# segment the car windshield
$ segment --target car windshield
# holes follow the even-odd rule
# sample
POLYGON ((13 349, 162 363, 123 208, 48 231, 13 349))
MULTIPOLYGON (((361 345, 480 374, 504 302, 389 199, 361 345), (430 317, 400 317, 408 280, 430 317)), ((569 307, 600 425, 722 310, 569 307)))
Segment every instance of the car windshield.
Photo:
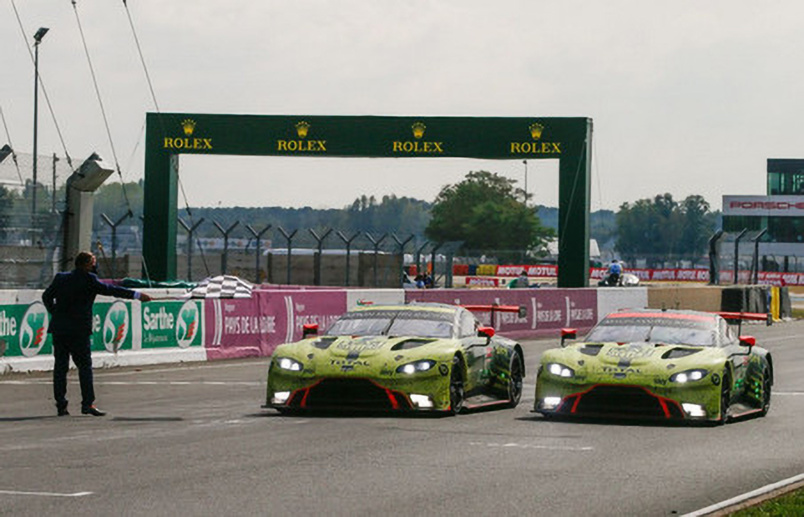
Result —
POLYGON ((391 336, 410 336, 440 338, 449 338, 452 333, 452 323, 445 321, 415 319, 396 319, 388 330, 387 334, 391 336))
POLYGON ((326 333, 327 335, 338 336, 348 335, 353 336, 365 336, 382 335, 389 326, 391 321, 391 318, 342 318, 334 322, 326 333))
POLYGON ((606 318, 595 328, 590 332, 584 341, 591 342, 647 342, 671 344, 683 344, 699 346, 712 346, 716 344, 717 329, 712 320, 698 320, 690 318, 629 318, 617 316, 606 318))
POLYGON ((401 311, 383 310, 357 311, 346 314, 334 322, 332 326, 327 330, 326 335, 337 336, 376 336, 380 335, 425 337, 438 338, 450 338, 453 333, 453 314, 445 312, 405 310, 401 311))

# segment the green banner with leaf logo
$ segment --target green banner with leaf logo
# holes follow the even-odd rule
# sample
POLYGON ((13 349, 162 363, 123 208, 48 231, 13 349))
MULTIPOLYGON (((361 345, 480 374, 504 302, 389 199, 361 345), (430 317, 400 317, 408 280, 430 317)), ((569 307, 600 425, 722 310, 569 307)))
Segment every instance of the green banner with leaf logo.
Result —
POLYGON ((49 316, 44 306, 40 301, 28 304, 0 305, 0 357, 33 357, 39 355, 52 354, 52 342, 50 337, 47 333, 47 327, 49 320, 49 316))
POLYGON ((152 302, 142 305, 142 348, 180 347, 203 346, 201 317, 202 313, 202 306, 199 300, 152 302))

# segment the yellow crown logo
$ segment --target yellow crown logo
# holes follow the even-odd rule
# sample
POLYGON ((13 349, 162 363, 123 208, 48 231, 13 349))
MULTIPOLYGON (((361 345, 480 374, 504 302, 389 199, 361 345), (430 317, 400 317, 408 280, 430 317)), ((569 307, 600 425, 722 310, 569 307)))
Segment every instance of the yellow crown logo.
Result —
POLYGON ((419 122, 415 122, 411 127, 412 127, 413 135, 416 139, 421 139, 424 135, 426 129, 426 125, 423 123, 419 122))
POLYGON ((308 134, 310 126, 309 122, 304 121, 300 121, 295 125, 298 137, 304 139, 308 134))
POLYGON ((196 124, 195 120, 189 119, 185 119, 181 124, 183 131, 186 136, 190 136, 193 134, 196 124))
POLYGON ((538 140, 541 136, 544 129, 544 126, 538 123, 539 122, 534 122, 529 126, 529 130, 531 135, 534 140, 538 140))

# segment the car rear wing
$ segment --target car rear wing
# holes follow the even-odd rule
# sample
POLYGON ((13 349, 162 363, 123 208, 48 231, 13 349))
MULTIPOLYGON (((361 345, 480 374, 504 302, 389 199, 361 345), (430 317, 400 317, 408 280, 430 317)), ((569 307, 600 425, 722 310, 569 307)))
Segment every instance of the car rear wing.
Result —
POLYGON ((495 325, 495 314, 500 312, 517 313, 520 318, 524 318, 527 317, 527 307, 523 305, 519 306, 515 305, 483 304, 470 304, 466 305, 460 305, 471 312, 491 312, 491 321, 492 325, 495 325))
POLYGON ((772 325, 773 319, 771 313, 757 313, 735 312, 722 311, 715 313, 726 319, 731 324, 738 324, 738 336, 742 331, 742 322, 746 320, 751 321, 765 321, 767 326, 772 325))
POLYGON ((473 305, 460 305, 468 310, 475 312, 501 312, 518 313, 519 317, 523 318, 527 316, 527 308, 523 305, 519 306, 513 305, 483 304, 477 304, 473 305))
POLYGON ((766 324, 770 326, 773 320, 771 313, 758 313, 736 312, 721 311, 723 312, 715 312, 725 319, 730 321, 739 321, 741 322, 746 320, 753 321, 766 321, 766 324))

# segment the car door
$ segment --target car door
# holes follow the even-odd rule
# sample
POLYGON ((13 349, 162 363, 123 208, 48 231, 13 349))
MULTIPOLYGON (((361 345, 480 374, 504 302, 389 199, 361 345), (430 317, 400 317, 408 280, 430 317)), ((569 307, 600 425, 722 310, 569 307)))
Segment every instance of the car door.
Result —
POLYGON ((467 364, 467 376, 465 390, 468 396, 476 395, 484 392, 489 382, 489 365, 493 351, 488 338, 484 336, 478 336, 477 331, 479 325, 476 319, 469 311, 463 310, 458 317, 458 334, 467 364))
POLYGON ((730 325, 723 320, 720 325, 726 325, 722 332, 724 348, 732 367, 733 377, 731 396, 732 403, 740 399, 745 389, 746 374, 748 370, 748 366, 750 359, 750 349, 744 347, 739 344, 739 339, 738 332, 734 325, 730 325))

